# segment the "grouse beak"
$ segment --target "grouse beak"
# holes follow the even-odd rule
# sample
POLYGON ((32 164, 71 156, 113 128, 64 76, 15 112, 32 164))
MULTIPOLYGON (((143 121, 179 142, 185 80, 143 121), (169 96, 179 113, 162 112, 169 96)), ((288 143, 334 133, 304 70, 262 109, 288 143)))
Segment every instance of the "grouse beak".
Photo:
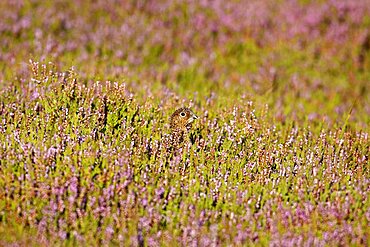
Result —
POLYGON ((195 120, 199 118, 193 113, 192 112, 192 116, 188 119, 187 124, 189 124, 193 122, 195 120))

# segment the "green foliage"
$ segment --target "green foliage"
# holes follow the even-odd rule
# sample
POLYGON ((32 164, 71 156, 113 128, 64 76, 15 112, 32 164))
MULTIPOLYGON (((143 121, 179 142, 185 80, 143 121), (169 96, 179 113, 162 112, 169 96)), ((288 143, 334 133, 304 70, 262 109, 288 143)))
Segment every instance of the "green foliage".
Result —
MULTIPOLYGON (((303 15, 293 2, 279 1, 266 8, 270 1, 245 1, 250 9, 261 9, 261 16, 255 15, 250 21, 243 14, 244 1, 232 1, 226 6, 194 4, 175 2, 126 1, 117 5, 103 1, 22 2, 18 4, 5 1, 0 3, 4 25, 0 24, 1 43, 0 76, 0 245, 124 245, 232 245, 369 245, 369 125, 369 53, 367 31, 370 19, 366 14, 357 24, 349 10, 326 13, 325 1, 297 1, 298 6, 323 15, 295 19, 299 27, 310 27, 307 32, 289 36, 289 14, 303 15), (190 107, 199 116, 189 134, 190 142, 172 153, 167 150, 163 141, 170 132, 167 119, 175 109, 184 106, 190 107), (337 19, 345 28, 348 40, 342 41, 325 36, 337 19), (318 17, 318 22, 300 23, 318 17)), ((330 9, 334 9, 336 1, 330 1, 330 9)))

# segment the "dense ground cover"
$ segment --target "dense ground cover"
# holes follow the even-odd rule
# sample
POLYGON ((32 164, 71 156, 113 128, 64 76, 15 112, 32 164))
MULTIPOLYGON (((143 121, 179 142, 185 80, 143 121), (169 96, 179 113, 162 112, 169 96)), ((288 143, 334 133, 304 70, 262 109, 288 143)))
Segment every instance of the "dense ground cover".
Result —
POLYGON ((370 0, 286 1, 259 0, 251 1, 14 1, 0 1, 0 82, 0 245, 178 245, 182 246, 237 245, 306 246, 345 245, 370 245, 370 173, 369 169, 370 79, 370 0), (190 134, 193 143, 174 155, 165 154, 161 140, 168 131, 168 117, 179 106, 189 106, 199 116, 190 134))

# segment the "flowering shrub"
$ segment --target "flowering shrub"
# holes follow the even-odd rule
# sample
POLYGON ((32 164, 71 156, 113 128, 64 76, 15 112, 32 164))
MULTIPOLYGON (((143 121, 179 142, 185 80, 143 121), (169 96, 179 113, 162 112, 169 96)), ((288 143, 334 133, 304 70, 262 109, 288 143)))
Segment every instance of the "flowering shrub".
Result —
POLYGON ((7 1, 0 2, 1 23, 0 87, 0 245, 113 245, 156 246, 172 244, 183 246, 263 245, 282 246, 369 245, 370 202, 369 197, 369 135, 370 97, 369 90, 370 4, 369 0, 287 1, 99 1, 7 1), (175 108, 189 106, 198 116, 189 135, 191 142, 170 155, 163 147, 163 138, 168 132, 168 119, 175 108))

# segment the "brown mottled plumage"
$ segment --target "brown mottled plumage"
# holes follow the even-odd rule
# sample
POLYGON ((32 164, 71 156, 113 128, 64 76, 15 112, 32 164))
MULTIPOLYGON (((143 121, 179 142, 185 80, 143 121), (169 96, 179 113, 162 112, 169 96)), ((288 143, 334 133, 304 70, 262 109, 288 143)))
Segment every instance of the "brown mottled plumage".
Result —
POLYGON ((177 148, 180 144, 187 140, 187 136, 186 135, 190 129, 193 121, 198 118, 189 108, 184 107, 178 109, 171 115, 170 119, 170 123, 171 135, 166 138, 165 143, 167 149, 177 148))

